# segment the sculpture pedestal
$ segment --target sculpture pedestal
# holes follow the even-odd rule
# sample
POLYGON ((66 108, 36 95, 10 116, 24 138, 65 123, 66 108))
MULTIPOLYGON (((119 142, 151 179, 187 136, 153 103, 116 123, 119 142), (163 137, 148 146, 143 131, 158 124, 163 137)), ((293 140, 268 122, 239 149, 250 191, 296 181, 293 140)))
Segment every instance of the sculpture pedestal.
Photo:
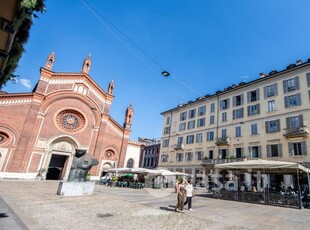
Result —
POLYGON ((95 184, 95 182, 68 182, 61 181, 59 184, 57 192, 57 195, 66 196, 79 196, 92 195, 94 190, 95 184))

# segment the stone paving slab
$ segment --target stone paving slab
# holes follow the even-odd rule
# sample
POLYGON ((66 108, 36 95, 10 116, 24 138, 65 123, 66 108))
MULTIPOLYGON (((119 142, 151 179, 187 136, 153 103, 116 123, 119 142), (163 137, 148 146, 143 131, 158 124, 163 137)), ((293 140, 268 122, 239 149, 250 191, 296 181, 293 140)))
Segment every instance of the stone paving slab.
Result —
MULTIPOLYGON (((79 230, 110 229, 149 229, 177 229, 181 227, 187 229, 241 229, 291 229, 298 230, 309 229, 310 219, 310 210, 306 209, 302 210, 236 202, 208 198, 197 194, 193 200, 193 213, 187 210, 183 213, 176 213, 174 209, 176 202, 176 195, 173 190, 161 189, 135 189, 111 187, 96 184, 94 195, 82 197, 63 197, 56 195, 58 185, 57 181, 0 181, 0 195, 8 205, 21 211, 22 215, 18 216, 23 223, 28 222, 27 229, 75 229, 79 230), (37 223, 32 225, 28 223, 37 223)), ((3 223, 0 217, 0 228, 3 223)))

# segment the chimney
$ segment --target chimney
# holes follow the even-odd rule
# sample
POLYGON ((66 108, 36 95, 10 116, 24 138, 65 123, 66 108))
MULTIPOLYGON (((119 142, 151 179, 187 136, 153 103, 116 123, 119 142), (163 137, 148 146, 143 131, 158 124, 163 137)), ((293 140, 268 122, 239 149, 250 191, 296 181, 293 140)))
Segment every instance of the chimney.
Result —
POLYGON ((302 60, 300 59, 296 61, 297 66, 298 65, 302 64, 302 60))
POLYGON ((263 72, 259 74, 261 79, 262 78, 263 78, 267 76, 264 72, 263 72))

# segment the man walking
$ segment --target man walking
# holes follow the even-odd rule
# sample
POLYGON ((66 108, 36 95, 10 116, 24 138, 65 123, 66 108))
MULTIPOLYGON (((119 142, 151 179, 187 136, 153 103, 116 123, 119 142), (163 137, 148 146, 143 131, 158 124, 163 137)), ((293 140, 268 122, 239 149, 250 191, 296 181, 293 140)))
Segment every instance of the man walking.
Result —
POLYGON ((186 189, 186 200, 184 204, 184 207, 187 203, 188 205, 188 210, 193 211, 192 206, 192 199, 194 196, 193 191, 193 187, 192 180, 190 177, 187 182, 188 182, 185 189, 186 189))

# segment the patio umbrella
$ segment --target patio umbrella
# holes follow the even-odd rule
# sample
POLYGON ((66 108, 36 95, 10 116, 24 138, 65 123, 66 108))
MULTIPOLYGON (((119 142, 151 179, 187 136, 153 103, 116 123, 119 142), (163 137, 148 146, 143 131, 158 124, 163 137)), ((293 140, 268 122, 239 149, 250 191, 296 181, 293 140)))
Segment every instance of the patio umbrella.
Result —
POLYGON ((107 172, 116 173, 132 173, 132 168, 110 168, 112 169, 108 169, 107 172))
POLYGON ((188 174, 187 173, 179 172, 174 172, 176 176, 188 176, 188 174))
POLYGON ((162 176, 173 176, 177 175, 173 172, 169 170, 165 169, 154 169, 156 170, 152 170, 148 172, 149 175, 162 176))
POLYGON ((132 173, 141 174, 146 174, 150 172, 151 170, 150 169, 142 168, 132 168, 132 173))

